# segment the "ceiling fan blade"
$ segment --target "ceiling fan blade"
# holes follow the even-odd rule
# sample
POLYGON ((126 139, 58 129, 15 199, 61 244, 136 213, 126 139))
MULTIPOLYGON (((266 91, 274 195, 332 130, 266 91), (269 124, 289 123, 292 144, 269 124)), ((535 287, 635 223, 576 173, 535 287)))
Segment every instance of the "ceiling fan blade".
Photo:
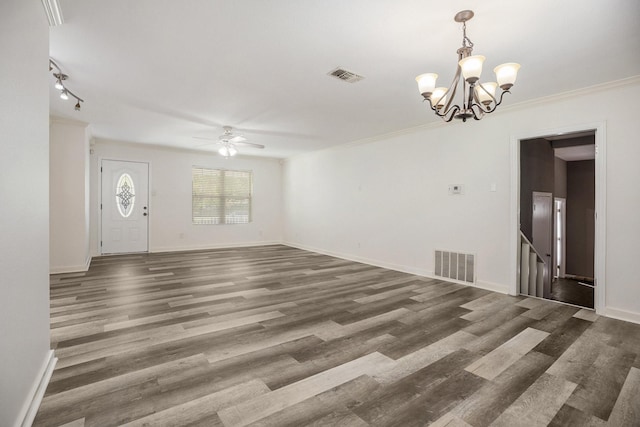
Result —
POLYGON ((248 142, 244 141, 246 142, 237 142, 233 144, 239 147, 249 147, 263 149, 266 147, 264 145, 248 142))
POLYGON ((246 138, 240 135, 236 136, 231 137, 233 138, 228 139, 228 142, 236 144, 235 143, 245 142, 246 140, 246 138))
POLYGON ((197 139, 211 141, 217 142, 217 139, 206 137, 193 136, 192 138, 197 139))

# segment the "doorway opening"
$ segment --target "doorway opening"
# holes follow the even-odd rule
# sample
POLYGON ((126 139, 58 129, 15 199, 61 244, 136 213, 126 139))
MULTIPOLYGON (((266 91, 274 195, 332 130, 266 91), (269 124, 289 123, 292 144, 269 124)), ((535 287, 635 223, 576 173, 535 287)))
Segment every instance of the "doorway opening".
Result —
POLYGON ((519 228, 517 281, 519 285, 517 293, 554 300, 591 309, 599 307, 597 295, 603 295, 598 288, 602 284, 598 279, 598 257, 599 249, 596 245, 599 230, 597 226, 596 205, 604 199, 596 194, 598 172, 596 149, 596 129, 583 131, 565 132, 537 137, 523 138, 517 141, 518 192, 517 223, 519 228))

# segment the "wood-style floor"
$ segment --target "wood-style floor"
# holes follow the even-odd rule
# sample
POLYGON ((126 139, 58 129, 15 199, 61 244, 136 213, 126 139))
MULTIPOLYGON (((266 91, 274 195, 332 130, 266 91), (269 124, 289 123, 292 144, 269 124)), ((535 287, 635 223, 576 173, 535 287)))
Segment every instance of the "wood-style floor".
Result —
POLYGON ((284 246, 269 246, 223 250, 118 256, 94 258, 87 273, 55 275, 51 279, 51 336, 58 362, 34 425, 39 426, 352 426, 605 426, 640 426, 640 325, 595 316, 594 312, 539 299, 515 297, 378 268, 284 246))

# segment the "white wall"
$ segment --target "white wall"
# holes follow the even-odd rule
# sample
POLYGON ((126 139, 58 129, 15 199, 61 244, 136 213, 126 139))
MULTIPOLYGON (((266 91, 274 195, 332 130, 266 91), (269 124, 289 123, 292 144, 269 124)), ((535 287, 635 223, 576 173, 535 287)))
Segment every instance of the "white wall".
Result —
POLYGON ((48 147, 49 113, 48 95, 50 82, 48 71, 48 26, 40 1, 4 0, 0 4, 0 50, 2 57, 0 66, 0 194, 0 426, 12 426, 21 423, 52 355, 49 349, 49 217, 48 185, 49 151, 48 147))
POLYGON ((50 129, 50 269, 51 273, 86 271, 90 262, 89 243, 89 144, 87 124, 52 117, 50 129))
POLYGON ((479 286, 508 292, 511 280, 510 187, 517 184, 510 179, 512 137, 520 135, 545 135, 547 130, 596 122, 606 122, 607 168, 606 314, 640 322, 640 288, 637 284, 637 271, 633 262, 635 245, 640 232, 640 193, 637 189, 640 173, 636 163, 640 155, 640 146, 637 142, 640 126, 633 100, 640 96, 640 78, 582 91, 503 110, 477 122, 439 124, 373 141, 299 156, 288 160, 284 168, 284 187, 285 243, 428 276, 433 274, 433 253, 435 249, 446 249, 477 254, 477 277, 479 286), (456 196, 448 195, 448 184, 463 184, 465 194, 456 196), (489 191, 495 182, 497 192, 489 191))
POLYGON ((282 166, 280 160, 238 156, 230 159, 224 159, 216 154, 110 141, 97 140, 92 147, 91 165, 91 249, 93 254, 99 254, 99 193, 100 189, 99 164, 101 159, 140 161, 150 163, 150 224, 149 235, 151 252, 282 243, 282 166), (193 225, 191 214, 191 167, 199 166, 253 171, 252 222, 248 224, 226 225, 193 225))

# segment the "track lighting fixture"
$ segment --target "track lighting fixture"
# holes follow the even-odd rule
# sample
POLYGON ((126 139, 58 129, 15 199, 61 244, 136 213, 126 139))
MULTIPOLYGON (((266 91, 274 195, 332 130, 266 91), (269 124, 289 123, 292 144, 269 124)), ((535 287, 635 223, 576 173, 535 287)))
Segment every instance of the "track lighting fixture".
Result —
POLYGON ((79 97, 72 92, 65 86, 64 81, 68 79, 68 75, 64 74, 61 70, 59 66, 51 59, 49 61, 49 71, 55 71, 52 73, 56 81, 54 87, 61 91, 60 98, 64 100, 68 100, 70 96, 76 99, 76 103, 74 108, 76 112, 81 110, 81 102, 85 101, 79 97))
POLYGON ((54 87, 59 90, 63 90, 64 88, 64 86, 62 82, 62 79, 68 77, 65 75, 60 75, 56 73, 56 74, 53 75, 57 77, 57 79, 54 87))

